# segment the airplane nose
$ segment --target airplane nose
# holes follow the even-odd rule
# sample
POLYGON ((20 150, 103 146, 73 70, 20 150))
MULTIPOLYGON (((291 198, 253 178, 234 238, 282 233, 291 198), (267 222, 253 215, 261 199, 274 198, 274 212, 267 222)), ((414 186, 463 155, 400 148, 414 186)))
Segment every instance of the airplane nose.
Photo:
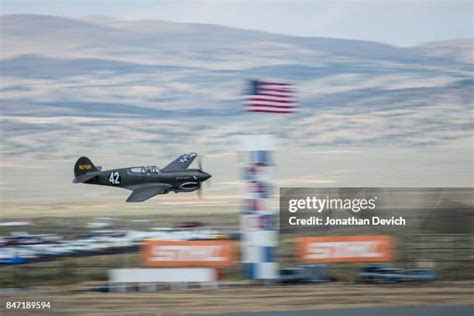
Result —
POLYGON ((200 177, 201 179, 201 181, 205 181, 209 179, 210 177, 211 179, 211 175, 209 173, 201 171, 200 177))

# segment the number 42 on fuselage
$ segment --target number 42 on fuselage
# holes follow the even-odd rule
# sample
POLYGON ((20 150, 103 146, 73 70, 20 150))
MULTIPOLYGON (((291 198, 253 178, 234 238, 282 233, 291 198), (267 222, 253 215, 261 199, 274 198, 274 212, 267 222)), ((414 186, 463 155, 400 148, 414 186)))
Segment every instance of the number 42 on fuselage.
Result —
POLYGON ((92 163, 90 159, 86 157, 82 157, 78 159, 74 167, 74 176, 73 183, 81 183, 101 185, 124 188, 133 191, 126 202, 142 202, 156 195, 169 193, 170 191, 177 192, 190 192, 198 190, 201 192, 201 184, 212 176, 208 173, 203 171, 199 159, 199 169, 188 169, 189 166, 197 156, 196 152, 181 155, 161 170, 155 166, 146 166, 125 168, 102 171, 92 163))

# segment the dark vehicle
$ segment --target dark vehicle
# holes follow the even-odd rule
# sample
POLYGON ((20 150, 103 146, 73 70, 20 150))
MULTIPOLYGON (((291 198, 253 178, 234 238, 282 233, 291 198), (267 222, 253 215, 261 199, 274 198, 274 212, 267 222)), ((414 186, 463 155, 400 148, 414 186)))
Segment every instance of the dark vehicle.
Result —
POLYGON ((374 280, 375 283, 397 283, 405 281, 405 272, 403 269, 395 268, 381 268, 383 269, 379 269, 374 280))
POLYGON ((183 192, 192 192, 198 190, 199 197, 201 193, 201 183, 211 178, 210 174, 203 171, 200 159, 199 162, 199 169, 188 169, 189 166, 198 155, 195 153, 188 153, 180 156, 162 169, 155 166, 149 166, 133 167, 101 171, 101 168, 95 166, 89 158, 85 157, 79 158, 75 164, 74 169, 74 176, 73 183, 81 183, 110 186, 133 190, 126 202, 141 202, 159 194, 166 194, 172 191, 176 193, 183 192))
POLYGON ((370 264, 362 268, 358 274, 356 280, 357 283, 371 283, 373 278, 380 269, 381 269, 389 267, 385 264, 380 263, 376 263, 374 264, 370 264))
POLYGON ((384 264, 371 264, 361 269, 357 276, 356 282, 369 283, 388 283, 411 282, 431 282, 437 280, 438 276, 432 270, 428 269, 413 269, 405 271, 401 269, 389 267, 384 264))
POLYGON ((366 266, 361 269, 361 272, 374 272, 379 269, 386 268, 390 267, 389 266, 385 264, 381 263, 373 263, 375 264, 370 264, 366 266))
POLYGON ((305 270, 309 277, 309 283, 318 283, 327 282, 330 280, 327 271, 327 265, 325 264, 305 264, 303 265, 297 266, 305 270))
POLYGON ((397 283, 405 281, 406 273, 401 269, 381 266, 377 267, 378 266, 367 267, 362 269, 362 271, 358 274, 357 281, 365 283, 397 283))
POLYGON ((407 270, 405 274, 405 281, 412 282, 432 282, 438 280, 438 277, 435 272, 430 269, 410 269, 412 270, 407 270))
POLYGON ((280 276, 279 283, 282 284, 301 284, 308 283, 309 277, 308 273, 302 268, 286 268, 280 270, 280 276))
POLYGON ((280 270, 280 275, 279 284, 312 284, 325 282, 329 281, 326 270, 326 265, 308 264, 306 265, 302 265, 292 268, 288 268, 280 270))

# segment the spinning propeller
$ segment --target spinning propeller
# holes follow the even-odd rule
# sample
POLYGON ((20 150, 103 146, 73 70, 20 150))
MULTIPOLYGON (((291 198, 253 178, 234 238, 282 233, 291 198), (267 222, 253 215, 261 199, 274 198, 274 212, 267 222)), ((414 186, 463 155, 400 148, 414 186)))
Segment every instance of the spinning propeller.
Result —
MULTIPOLYGON (((202 157, 200 154, 197 158, 198 158, 198 168, 201 172, 203 168, 202 157)), ((202 194, 203 192, 202 185, 200 182, 199 187, 199 188, 197 192, 198 196, 201 201, 202 198, 202 194)), ((209 186, 210 184, 209 180, 205 181, 209 183, 206 184, 209 186)))

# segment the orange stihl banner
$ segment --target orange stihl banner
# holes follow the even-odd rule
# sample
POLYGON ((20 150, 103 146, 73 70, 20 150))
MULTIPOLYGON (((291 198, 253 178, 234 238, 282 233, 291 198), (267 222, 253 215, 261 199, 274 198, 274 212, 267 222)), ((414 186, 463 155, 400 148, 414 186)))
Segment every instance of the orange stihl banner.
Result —
POLYGON ((391 261, 393 257, 394 241, 392 236, 378 235, 376 236, 336 236, 314 237, 307 237, 297 238, 296 250, 298 261, 309 263, 324 262, 382 262, 391 261))
POLYGON ((144 265, 152 267, 219 267, 230 266, 235 263, 235 243, 232 241, 212 241, 171 241, 149 240, 142 245, 142 256, 144 265))

